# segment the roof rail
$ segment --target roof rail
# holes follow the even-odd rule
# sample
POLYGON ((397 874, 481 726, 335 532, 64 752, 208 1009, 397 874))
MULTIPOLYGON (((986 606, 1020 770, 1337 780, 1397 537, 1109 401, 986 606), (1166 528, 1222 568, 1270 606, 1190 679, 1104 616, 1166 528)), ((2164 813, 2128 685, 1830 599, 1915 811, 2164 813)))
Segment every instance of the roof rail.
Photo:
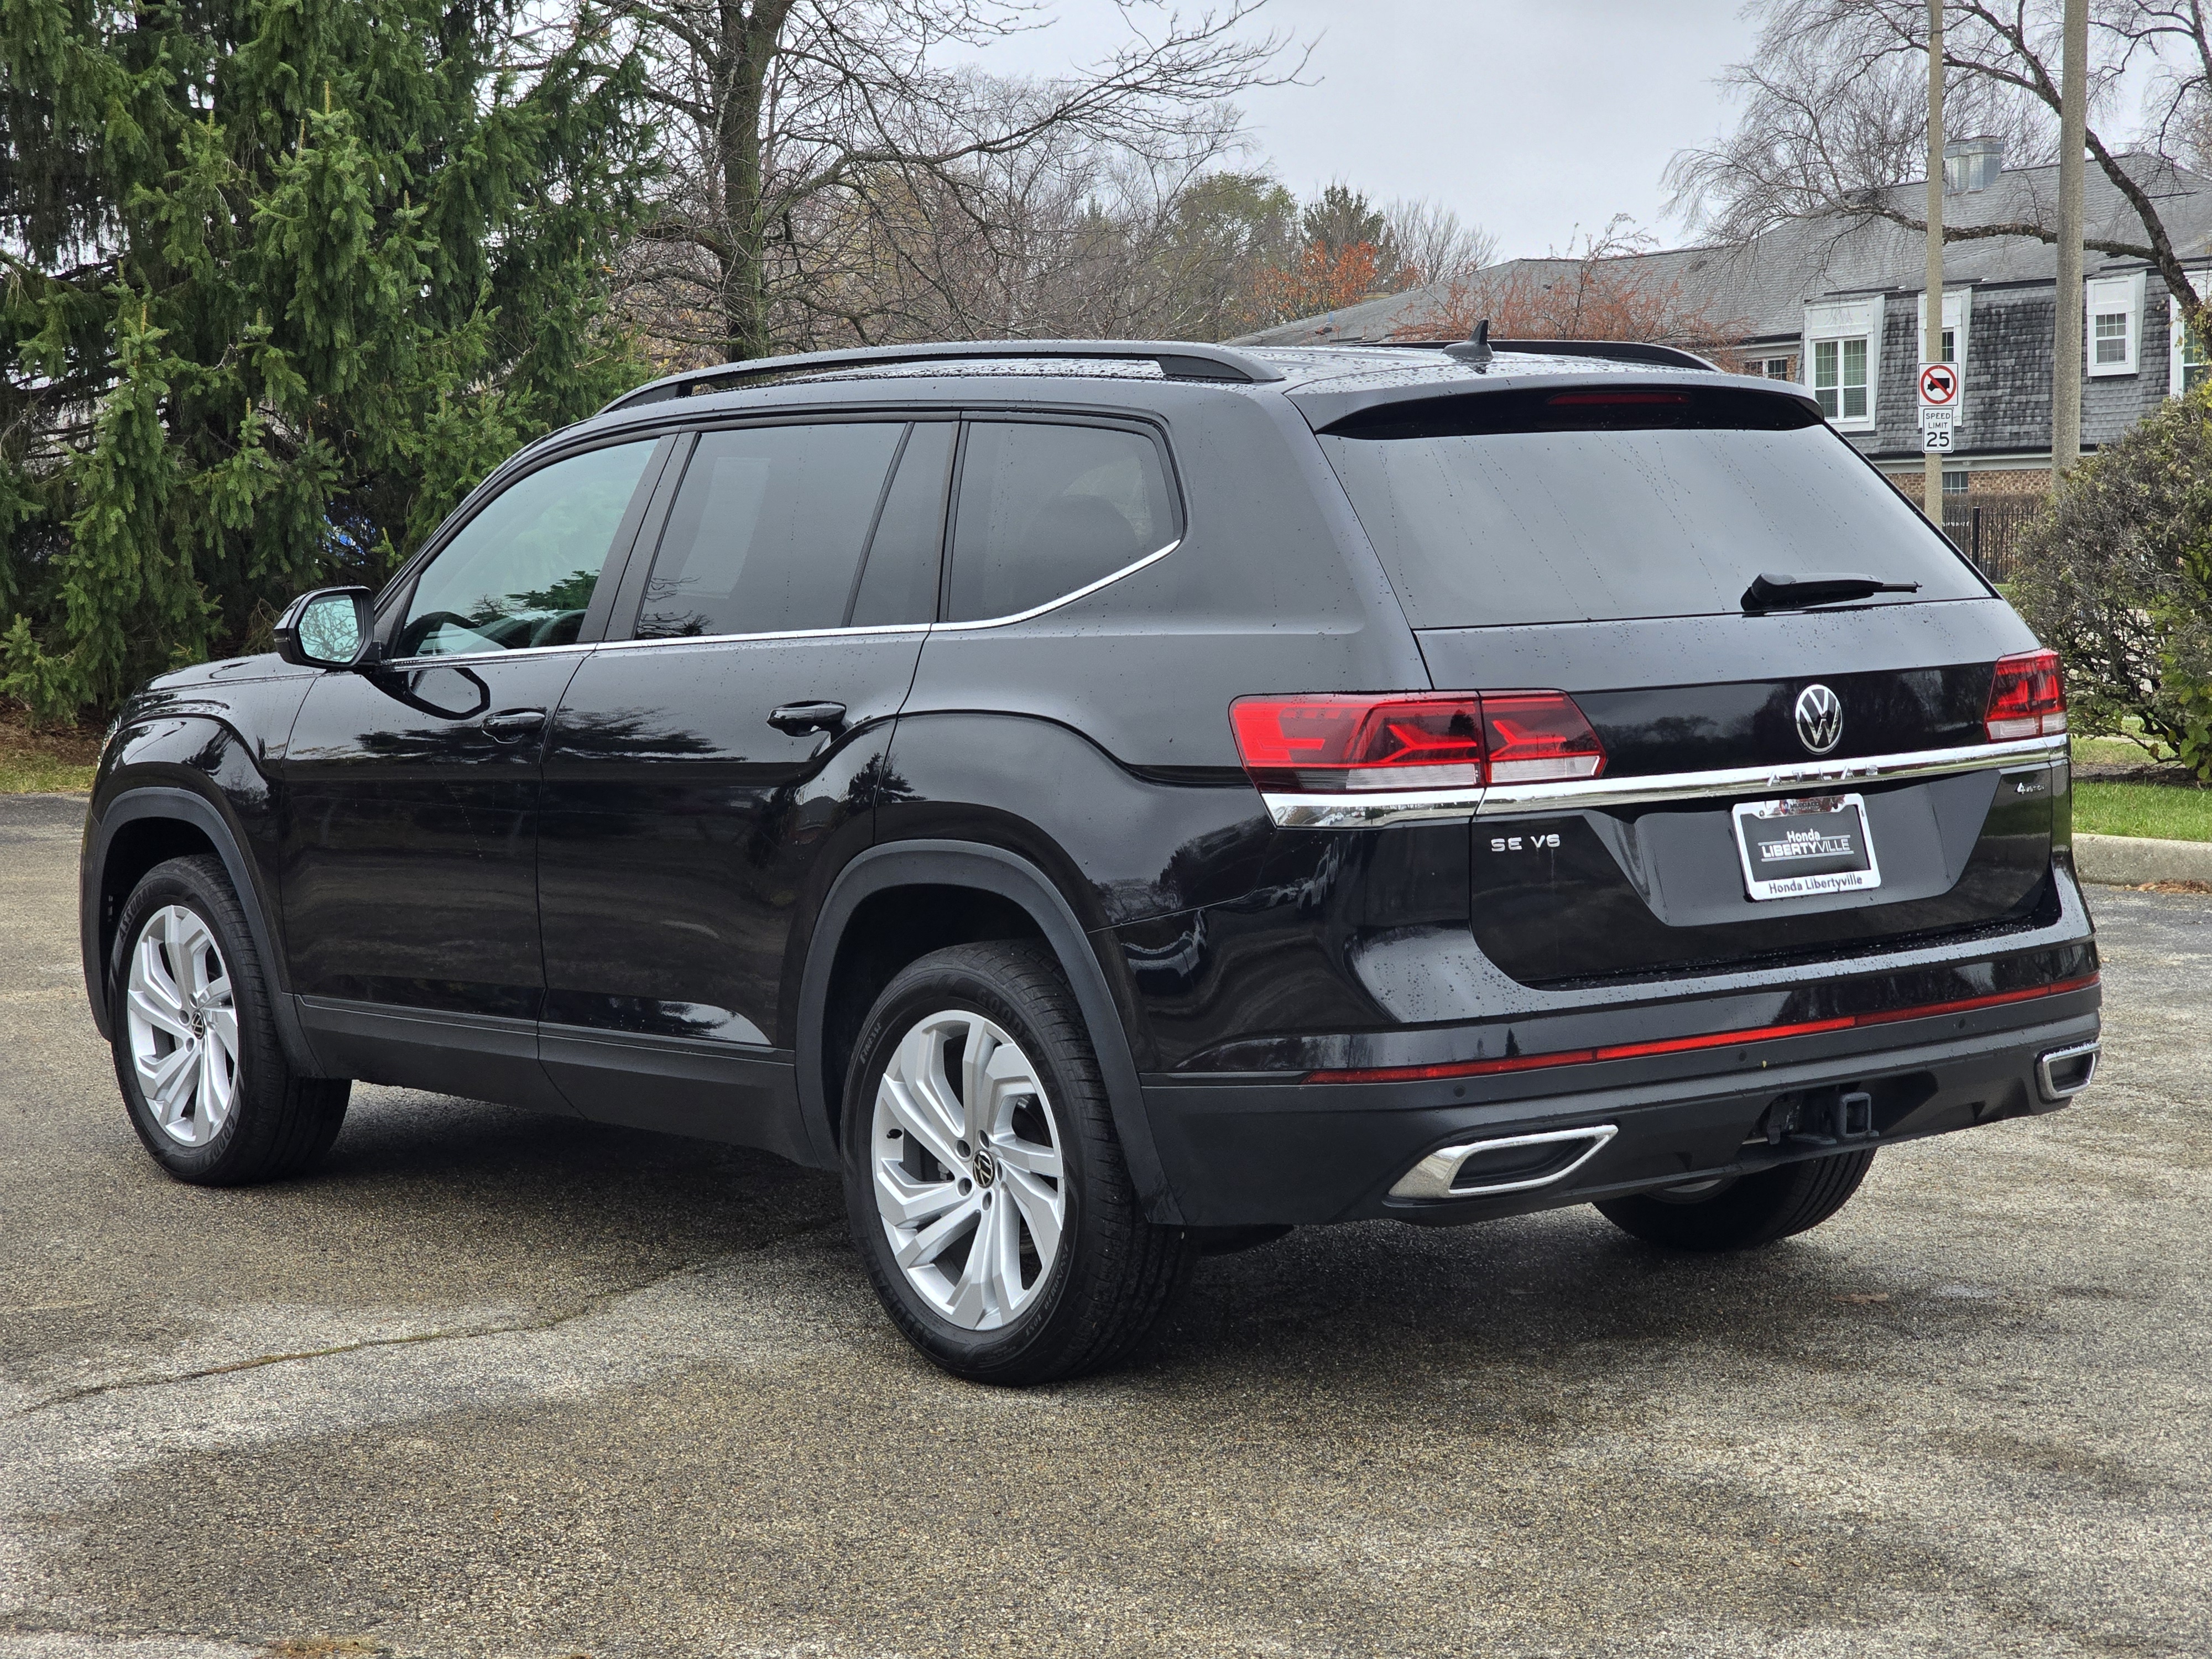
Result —
POLYGON ((814 352, 740 361, 665 377, 611 400, 600 413, 737 387, 752 380, 792 373, 906 363, 975 362, 996 359, 1060 359, 1153 362, 1168 378, 1251 384, 1282 380, 1279 372, 1243 352, 1216 345, 1174 342, 1034 340, 935 343, 814 352))
MULTIPOLYGON (((1720 373, 1717 363, 1681 348, 1648 343, 1578 339, 1506 339, 1492 336, 1485 342, 1492 352, 1581 356, 1720 373)), ((1447 351, 1451 346, 1473 343, 1390 339, 1376 341, 1329 341, 1318 343, 1344 349, 1384 348, 1447 351)))

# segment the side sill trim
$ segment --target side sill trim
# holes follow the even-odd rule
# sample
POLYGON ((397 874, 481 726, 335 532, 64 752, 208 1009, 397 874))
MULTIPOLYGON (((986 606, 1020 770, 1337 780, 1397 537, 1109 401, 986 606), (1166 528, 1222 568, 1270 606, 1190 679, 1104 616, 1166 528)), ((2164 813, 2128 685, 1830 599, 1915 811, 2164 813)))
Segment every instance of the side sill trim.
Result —
POLYGON ((1493 785, 1483 789, 1323 795, 1262 793, 1278 828, 1364 829, 1402 823, 1446 821, 1528 811, 1632 805, 1686 799, 1735 797, 1834 785, 1902 781, 1997 769, 2066 764, 2069 740, 2063 735, 1844 761, 1515 785, 1493 785))

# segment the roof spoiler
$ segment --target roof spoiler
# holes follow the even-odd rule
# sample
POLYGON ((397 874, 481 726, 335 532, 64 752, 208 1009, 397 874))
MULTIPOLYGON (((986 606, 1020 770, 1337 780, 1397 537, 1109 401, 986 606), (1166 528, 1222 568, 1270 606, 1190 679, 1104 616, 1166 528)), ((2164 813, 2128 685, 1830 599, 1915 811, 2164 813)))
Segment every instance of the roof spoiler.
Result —
POLYGON ((1245 384, 1276 381, 1284 376, 1263 362, 1243 352, 1221 346, 1173 342, 1036 340, 935 343, 814 352, 739 361, 664 377, 613 399, 599 413, 739 387, 751 381, 791 374, 886 365, 1019 359, 1152 362, 1167 378, 1245 384))

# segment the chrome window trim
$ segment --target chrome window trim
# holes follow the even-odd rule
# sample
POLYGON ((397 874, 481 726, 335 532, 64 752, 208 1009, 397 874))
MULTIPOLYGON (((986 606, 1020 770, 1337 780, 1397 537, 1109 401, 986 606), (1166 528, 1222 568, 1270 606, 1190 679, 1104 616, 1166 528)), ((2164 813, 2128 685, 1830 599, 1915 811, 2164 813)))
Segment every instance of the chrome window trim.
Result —
POLYGON ((1179 536, 1164 546, 1115 571, 1047 602, 1016 613, 995 617, 954 622, 939 622, 928 624, 931 633, 956 633, 1003 627, 1030 620, 1096 592, 1166 557, 1178 549, 1184 538, 1179 536))
POLYGON ((1005 617, 954 623, 941 622, 856 626, 762 633, 648 637, 598 642, 596 648, 612 650, 684 644, 725 643, 922 633, 957 633, 1002 627, 1031 620, 1097 592, 1167 556, 1181 546, 1181 538, 1109 574, 1040 605, 1005 617))
POLYGON ((752 633, 687 635, 659 635, 599 641, 597 649, 617 651, 671 646, 740 643, 892 635, 921 635, 928 631, 931 623, 915 623, 901 624, 871 625, 752 633))
POLYGON ((2063 734, 1972 746, 1778 767, 1752 767, 1627 777, 1491 786, 1485 789, 1345 794, 1262 793, 1278 827, 1354 829, 1536 811, 1643 805, 1679 800, 1762 794, 1832 785, 1892 782, 2031 765, 2057 766, 2068 763, 2068 739, 2063 734))
POLYGON ((384 659, 373 665, 378 670, 407 670, 428 668, 461 663, 493 662, 526 657, 574 653, 587 653, 600 647, 599 641, 575 641, 556 646, 538 647, 445 654, 418 655, 384 659))

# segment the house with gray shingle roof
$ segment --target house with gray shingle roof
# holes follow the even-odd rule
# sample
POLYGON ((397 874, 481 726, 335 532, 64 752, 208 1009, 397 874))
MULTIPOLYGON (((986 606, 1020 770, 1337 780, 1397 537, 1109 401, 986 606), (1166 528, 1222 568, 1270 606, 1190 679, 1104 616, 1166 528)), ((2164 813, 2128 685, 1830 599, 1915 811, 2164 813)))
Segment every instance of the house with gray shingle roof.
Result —
MULTIPOLYGON (((1811 385, 1836 428, 1916 494, 1922 465, 1915 382, 1920 357, 1925 237, 1886 220, 1822 217, 1790 221, 1739 246, 1693 247, 1625 256, 1607 267, 1676 293, 1678 305, 1729 341, 1748 371, 1811 385)), ((1965 380, 1957 450, 1946 461, 1946 492, 2040 496, 2049 486, 2057 252, 2053 244, 2021 235, 1951 241, 1945 249, 1944 323, 1965 380)), ((2152 410, 2208 372, 2203 351, 2185 340, 2164 282, 2142 262, 2091 252, 2085 254, 2082 436, 2085 450, 2114 441, 2152 410)), ((1947 226, 2056 222, 2057 167, 2004 170, 1985 141, 1968 141, 1959 151, 1990 158, 1946 197, 1947 226)), ((1418 289, 1261 331, 1241 343, 1268 344, 1367 342, 1416 337, 1445 297, 1437 289, 1418 289)), ((2154 200, 2185 266, 2212 273, 2212 181, 2150 156, 2125 158, 2130 174, 2154 200)), ((2146 241, 2136 210, 2100 170, 2088 169, 2084 217, 2087 240, 2146 241)), ((1474 287, 1572 280, 1579 262, 1553 258, 1509 261, 1479 274, 1474 287)), ((1921 211, 1925 185, 1908 182, 1889 191, 1901 211, 1921 211)))

